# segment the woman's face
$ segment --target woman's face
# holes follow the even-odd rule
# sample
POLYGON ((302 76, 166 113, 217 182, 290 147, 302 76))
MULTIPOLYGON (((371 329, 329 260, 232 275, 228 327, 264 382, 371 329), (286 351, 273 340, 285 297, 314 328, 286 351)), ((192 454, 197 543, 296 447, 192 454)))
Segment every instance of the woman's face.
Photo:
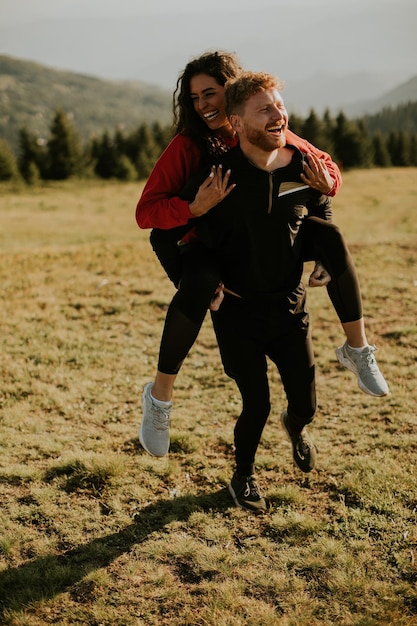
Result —
POLYGON ((191 100, 195 111, 212 131, 226 131, 228 135, 232 130, 224 108, 224 86, 219 85, 215 78, 206 74, 199 74, 192 77, 190 81, 190 90, 191 100))

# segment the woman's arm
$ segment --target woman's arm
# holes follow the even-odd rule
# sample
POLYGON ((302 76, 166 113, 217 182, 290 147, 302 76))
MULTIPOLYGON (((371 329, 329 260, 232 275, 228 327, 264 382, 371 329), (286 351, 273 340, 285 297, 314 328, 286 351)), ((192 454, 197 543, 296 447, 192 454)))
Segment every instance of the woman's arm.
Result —
POLYGON ((180 192, 190 178, 196 174, 200 166, 200 152, 191 139, 184 135, 176 135, 164 151, 156 163, 146 183, 136 208, 136 220, 139 227, 144 229, 149 228, 169 229, 186 224, 193 216, 190 210, 188 202, 180 198, 180 192))
MULTIPOLYGON (((292 145, 297 148, 305 155, 314 155, 311 164, 313 171, 313 176, 317 173, 317 186, 313 183, 311 186, 328 196, 333 197, 341 187, 342 182, 342 178, 340 170, 329 154, 317 148, 312 144, 289 130, 287 132, 287 143, 292 145), (326 179, 326 170, 330 176, 326 179), (334 185, 331 186, 330 178, 334 185), (319 160, 314 160, 314 157, 319 160)), ((308 182, 309 175, 307 170, 307 176, 304 182, 308 182)))

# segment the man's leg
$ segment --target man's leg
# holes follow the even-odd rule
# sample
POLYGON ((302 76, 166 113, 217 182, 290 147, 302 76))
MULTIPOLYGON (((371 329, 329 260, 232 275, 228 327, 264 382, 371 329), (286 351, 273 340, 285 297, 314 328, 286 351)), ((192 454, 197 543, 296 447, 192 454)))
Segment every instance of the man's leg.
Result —
POLYGON ((212 314, 214 327, 219 345, 225 372, 230 377, 235 380, 241 394, 242 402, 242 410, 235 425, 234 434, 236 469, 228 488, 236 504, 257 512, 267 509, 266 501, 261 494, 254 475, 256 453, 270 410, 270 402, 266 360, 263 346, 254 338, 248 336, 247 330, 253 327, 248 312, 247 305, 238 301, 232 296, 226 296, 219 312, 212 314))
POLYGON ((269 352, 270 357, 277 366, 283 383, 287 398, 288 406, 281 416, 282 424, 292 444, 294 461, 303 472, 309 472, 315 467, 316 459, 316 449, 305 427, 313 420, 316 408, 314 360, 309 330, 303 327, 293 329, 271 344, 269 352))

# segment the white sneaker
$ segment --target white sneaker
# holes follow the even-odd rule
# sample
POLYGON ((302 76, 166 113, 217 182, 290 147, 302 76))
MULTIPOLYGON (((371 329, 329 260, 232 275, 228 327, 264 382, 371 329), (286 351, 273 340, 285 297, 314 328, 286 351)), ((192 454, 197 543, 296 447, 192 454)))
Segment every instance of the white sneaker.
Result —
POLYGON ((359 387, 366 393, 373 396, 384 396, 389 394, 389 388, 378 367, 374 354, 376 350, 376 346, 368 346, 363 348, 361 352, 351 349, 346 342, 336 350, 336 355, 339 362, 353 372, 357 377, 359 387))
POLYGON ((164 457, 168 452, 170 443, 169 424, 172 404, 167 408, 162 408, 155 403, 151 396, 152 381, 145 386, 142 396, 143 417, 139 431, 139 440, 144 449, 150 454, 157 457, 164 457))

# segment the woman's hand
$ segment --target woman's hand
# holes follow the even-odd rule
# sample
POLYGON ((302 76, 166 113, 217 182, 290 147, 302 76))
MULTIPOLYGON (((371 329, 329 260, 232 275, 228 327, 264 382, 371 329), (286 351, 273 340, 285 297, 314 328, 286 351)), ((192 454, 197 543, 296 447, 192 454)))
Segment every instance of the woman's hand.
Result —
POLYGON ((189 208, 194 217, 198 217, 206 213, 220 202, 235 188, 236 184, 229 184, 229 180, 231 171, 227 170, 223 177, 222 165, 217 166, 213 166, 209 175, 200 186, 194 201, 189 204, 189 208))
POLYGON ((304 171, 300 176, 302 182, 317 190, 323 194, 328 195, 333 188, 335 183, 330 174, 324 161, 310 152, 306 157, 307 161, 304 161, 304 171))

